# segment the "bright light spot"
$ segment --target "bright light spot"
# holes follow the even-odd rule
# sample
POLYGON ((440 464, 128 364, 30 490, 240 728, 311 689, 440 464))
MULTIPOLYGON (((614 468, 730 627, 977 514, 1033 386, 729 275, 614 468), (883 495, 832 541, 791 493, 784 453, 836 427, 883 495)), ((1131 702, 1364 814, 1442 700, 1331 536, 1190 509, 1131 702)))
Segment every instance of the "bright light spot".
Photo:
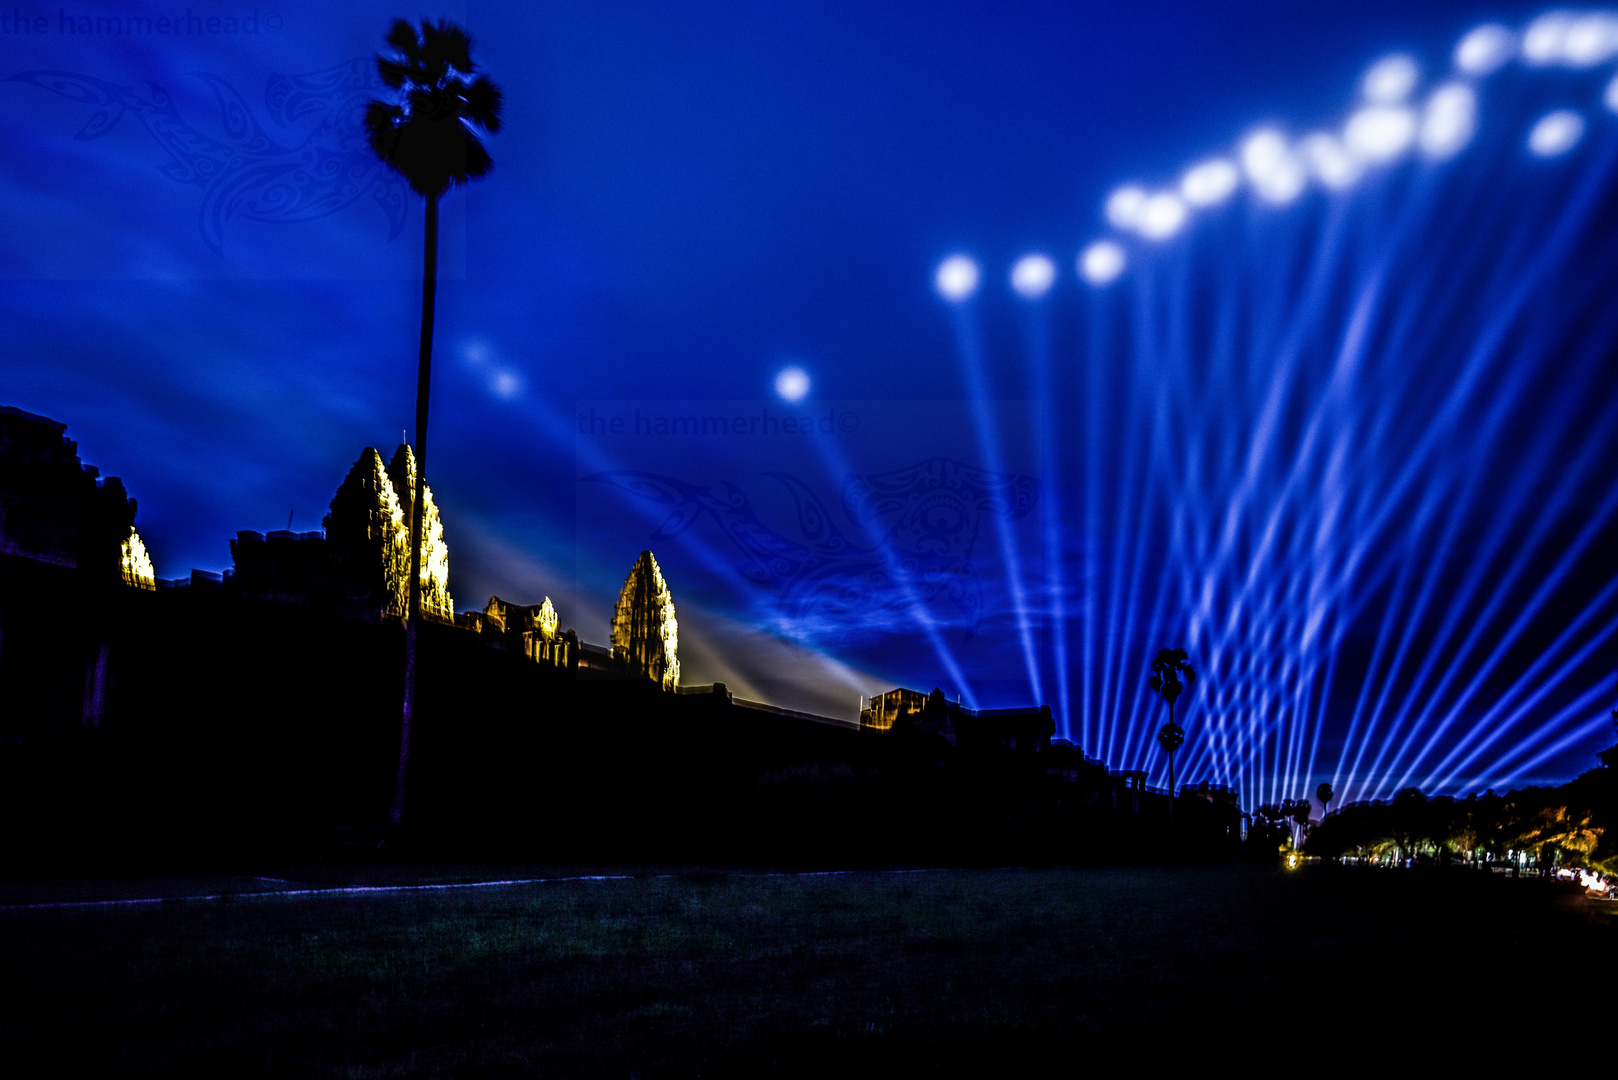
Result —
POLYGON ((1014 265, 1011 276, 1012 287, 1022 297, 1029 300, 1036 300, 1044 296, 1049 290, 1054 282, 1056 274, 1056 265, 1044 254, 1032 254, 1022 258, 1014 265))
POLYGON ((520 396, 523 391, 524 385, 522 377, 518 374, 509 370, 500 370, 495 373, 489 382, 490 392, 499 399, 508 401, 520 396))
POLYGON ((1482 77, 1492 74, 1509 60, 1516 47, 1516 38, 1512 31, 1500 24, 1485 24, 1470 31, 1458 43, 1454 52, 1454 65, 1462 73, 1476 77, 1482 77))
POLYGON ((1447 158, 1458 152, 1469 141, 1476 129, 1476 96, 1474 91, 1465 84, 1452 82, 1442 86, 1431 95, 1425 108, 1419 135, 1419 142, 1423 152, 1433 158, 1447 158))
POLYGON ((1568 110, 1560 110, 1548 114, 1540 119, 1531 130, 1527 144, 1530 151, 1541 158, 1558 156, 1572 149, 1582 137, 1586 123, 1579 114, 1568 110))
POLYGON ((1400 54, 1387 57, 1373 65, 1367 72, 1362 81, 1362 93, 1366 100, 1376 104, 1393 105, 1405 101, 1414 89, 1419 77, 1419 68, 1411 57, 1400 54))
POLYGON ((1105 215, 1108 221, 1116 227, 1131 230, 1137 226, 1140 213, 1148 198, 1147 193, 1140 186, 1128 185, 1115 190, 1108 198, 1105 205, 1105 215))
POLYGON ((1239 180, 1237 169, 1231 162, 1222 158, 1216 158, 1198 164, 1186 172, 1180 184, 1180 193, 1188 204, 1201 207, 1216 205, 1224 201, 1234 192, 1239 180))
POLYGON ((1416 118, 1411 110, 1399 107, 1371 106, 1359 110, 1349 121, 1344 133, 1344 142, 1350 153, 1364 161, 1381 162, 1393 159, 1409 147, 1416 134, 1416 118))
POLYGON ((1081 276, 1092 285, 1101 286, 1109 284, 1118 277, 1125 267, 1125 252, 1116 242, 1102 240, 1092 243, 1081 253, 1078 263, 1078 270, 1081 276))
POLYGON ((980 274, 977 264, 970 258, 964 255, 956 255, 948 257, 940 264, 935 276, 935 285, 939 293, 947 300, 954 302, 964 301, 974 294, 978 286, 980 274))
POLYGON ((522 374, 497 362, 497 357, 486 342, 474 340, 462 345, 462 358, 467 369, 475 373, 490 395, 502 401, 510 401, 522 396, 526 388, 525 380, 522 374))
POLYGON ((1152 239, 1161 239, 1171 236, 1179 230, 1186 220, 1188 213, 1186 205, 1177 195, 1165 192, 1151 196, 1141 209, 1138 225, 1141 234, 1152 239))
POLYGON ((1353 184, 1363 172, 1362 164, 1348 153, 1337 139, 1325 133, 1316 133, 1305 139, 1300 145, 1300 150, 1310 169, 1323 185, 1332 190, 1342 190, 1353 184))
POLYGON ((1618 53, 1618 19, 1608 13, 1591 13, 1573 19, 1567 26, 1562 42, 1563 62, 1575 67, 1591 67, 1606 61, 1618 53))
POLYGON ((1618 114, 1618 76, 1615 76, 1613 80, 1609 83, 1605 91, 1603 101, 1608 110, 1618 114))
POLYGON ((778 373, 775 380, 775 392, 782 399, 791 402, 800 401, 809 393, 810 381, 808 374, 801 368, 796 366, 788 366, 778 373))
POLYGON ((1301 193, 1306 179, 1303 167, 1289 150, 1282 136, 1275 129, 1262 129, 1249 136, 1242 145, 1240 153, 1242 166, 1255 190, 1270 203, 1280 204, 1290 202, 1301 193))
POLYGON ((1522 55, 1529 64, 1542 65, 1553 64, 1563 59, 1565 42, 1572 20, 1568 14, 1561 12, 1552 12, 1541 16, 1530 23, 1524 34, 1522 42, 1522 55))

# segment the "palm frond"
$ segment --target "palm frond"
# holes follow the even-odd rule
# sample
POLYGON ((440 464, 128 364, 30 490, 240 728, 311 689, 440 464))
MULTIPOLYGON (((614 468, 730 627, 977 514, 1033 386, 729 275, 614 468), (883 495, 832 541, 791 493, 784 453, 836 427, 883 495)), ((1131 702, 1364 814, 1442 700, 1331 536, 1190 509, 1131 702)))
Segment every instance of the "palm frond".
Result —
POLYGON ((462 28, 443 19, 434 25, 423 19, 421 56, 424 66, 440 78, 452 70, 470 75, 474 69, 470 56, 472 42, 469 34, 462 28))
POLYGON ((479 75, 465 88, 465 114, 468 119, 491 133, 498 133, 503 123, 503 93, 487 76, 479 75))
POLYGON ((466 137, 464 172, 458 179, 461 183, 471 179, 480 179, 492 170, 494 162, 486 147, 475 136, 468 133, 466 137))
POLYGON ((446 20, 421 20, 419 30, 403 20, 394 20, 385 39, 398 55, 377 57, 379 75, 388 87, 403 94, 397 105, 376 101, 367 106, 365 124, 372 150, 420 196, 436 198, 453 186, 488 175, 495 162, 478 137, 477 131, 498 132, 503 126, 503 94, 487 76, 471 77, 475 70, 471 57, 472 38, 464 29, 446 20))
POLYGON ((383 83, 391 89, 399 90, 409 81, 415 69, 411 65, 381 56, 376 57, 378 73, 383 83))
POLYGON ((395 18, 383 40, 414 64, 419 61, 421 51, 416 32, 409 22, 401 18, 395 18))
POLYGON ((372 151, 385 163, 396 168, 395 160, 397 152, 402 111, 398 106, 372 99, 366 107, 363 122, 372 151))

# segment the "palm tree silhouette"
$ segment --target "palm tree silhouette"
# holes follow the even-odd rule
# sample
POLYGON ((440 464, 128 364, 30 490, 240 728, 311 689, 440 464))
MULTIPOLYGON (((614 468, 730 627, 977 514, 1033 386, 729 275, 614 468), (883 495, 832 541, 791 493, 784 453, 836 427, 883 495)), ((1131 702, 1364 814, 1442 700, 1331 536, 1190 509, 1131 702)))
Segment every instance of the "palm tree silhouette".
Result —
POLYGON ((373 153, 425 200, 423 283, 416 404, 415 474, 410 533, 409 604, 406 625, 406 667, 399 767, 389 821, 396 828, 402 822, 412 720, 415 704, 418 633, 421 616, 421 553, 431 357, 435 302, 439 199, 451 188, 488 175, 494 163, 477 132, 497 133, 501 128, 502 93, 485 75, 478 75, 470 55, 472 40, 464 29, 446 20, 421 20, 419 33, 406 19, 395 19, 384 39, 395 55, 376 57, 383 84, 400 93, 399 102, 370 101, 363 119, 373 153))
POLYGON ((1322 803, 1323 817, 1323 821, 1328 811, 1329 803, 1335 795, 1331 783, 1322 781, 1318 786, 1315 793, 1317 798, 1322 803))
POLYGON ((1294 850, 1301 846, 1303 831, 1308 825, 1312 808, 1307 799, 1287 799, 1281 805, 1281 811, 1284 817, 1292 823, 1291 828, 1294 850))
POLYGON ((1173 722, 1174 705, 1181 692, 1194 682, 1195 676, 1185 651, 1178 648, 1166 648, 1158 651, 1151 663, 1152 674, 1149 681, 1152 690, 1164 699, 1169 709, 1169 720, 1159 731, 1157 737, 1160 747, 1169 755, 1170 775, 1169 828, 1173 829, 1175 786, 1174 754, 1185 741, 1185 731, 1173 722))

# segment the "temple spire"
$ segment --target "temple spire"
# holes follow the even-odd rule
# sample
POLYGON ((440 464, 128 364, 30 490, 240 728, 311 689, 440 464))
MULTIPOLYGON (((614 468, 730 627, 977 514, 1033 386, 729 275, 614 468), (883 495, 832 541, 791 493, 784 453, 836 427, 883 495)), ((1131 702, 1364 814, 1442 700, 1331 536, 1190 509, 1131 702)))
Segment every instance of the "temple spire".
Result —
POLYGON ((671 595, 653 554, 650 550, 642 552, 626 579, 615 610, 612 631, 613 655, 633 671, 657 682, 666 690, 676 690, 679 680, 679 665, 677 655, 677 621, 671 595))

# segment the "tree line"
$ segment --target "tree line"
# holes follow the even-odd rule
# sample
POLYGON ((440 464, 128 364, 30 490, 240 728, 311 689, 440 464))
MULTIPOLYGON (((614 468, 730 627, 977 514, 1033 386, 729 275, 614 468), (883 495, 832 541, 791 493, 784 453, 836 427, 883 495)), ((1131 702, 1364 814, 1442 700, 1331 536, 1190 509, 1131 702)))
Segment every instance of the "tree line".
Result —
MULTIPOLYGON (((1526 857, 1542 866, 1573 864, 1618 876, 1618 766, 1617 745, 1601 754, 1604 764, 1559 787, 1531 786, 1500 793, 1490 790, 1460 798, 1428 795, 1414 787, 1401 790, 1388 802, 1351 804, 1302 828, 1304 854, 1328 858, 1354 857, 1371 861, 1419 861, 1480 863, 1526 857)), ((1249 847, 1255 830, 1284 847, 1288 843, 1296 804, 1259 807, 1250 830, 1249 847)))

